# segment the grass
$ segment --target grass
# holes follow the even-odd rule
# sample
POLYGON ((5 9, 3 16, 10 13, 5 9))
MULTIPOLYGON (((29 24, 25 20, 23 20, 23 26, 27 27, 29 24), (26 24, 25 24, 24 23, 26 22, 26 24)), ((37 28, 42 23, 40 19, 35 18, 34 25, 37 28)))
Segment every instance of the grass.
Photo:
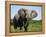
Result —
MULTIPOLYGON (((26 31, 31 32, 41 32, 42 30, 42 21, 40 20, 32 20, 34 21, 30 21, 29 24, 28 29, 27 27, 28 30, 26 31)), ((24 28, 25 27, 21 27, 23 28, 21 31, 19 28, 15 29, 14 28, 12 21, 11 24, 10 31, 13 32, 24 32, 24 28)))

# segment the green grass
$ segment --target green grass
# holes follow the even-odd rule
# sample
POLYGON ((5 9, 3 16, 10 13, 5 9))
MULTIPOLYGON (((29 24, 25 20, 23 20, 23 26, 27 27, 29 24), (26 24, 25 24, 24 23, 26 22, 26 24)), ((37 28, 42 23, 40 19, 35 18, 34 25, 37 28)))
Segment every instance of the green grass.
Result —
MULTIPOLYGON (((27 27, 28 30, 26 31, 31 32, 41 32, 42 30, 42 21, 40 20, 32 20, 34 21, 30 21, 29 24, 28 29, 27 27)), ((14 26, 12 24, 14 23, 11 23, 10 31, 13 32, 24 32, 24 26, 23 28, 22 26, 23 29, 22 30, 18 29, 20 28, 14 29, 14 26)))

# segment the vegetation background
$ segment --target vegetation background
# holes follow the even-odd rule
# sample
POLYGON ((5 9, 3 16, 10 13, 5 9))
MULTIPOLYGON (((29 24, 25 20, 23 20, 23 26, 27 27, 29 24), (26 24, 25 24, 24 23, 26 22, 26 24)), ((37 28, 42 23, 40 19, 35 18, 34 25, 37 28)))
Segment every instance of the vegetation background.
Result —
MULTIPOLYGON (((33 21, 29 21, 28 32, 41 32, 42 30, 42 20, 31 20, 33 21)), ((24 29, 22 26, 23 29, 21 31, 19 28, 15 29, 14 30, 13 21, 11 18, 11 24, 10 22, 11 26, 10 28, 11 30, 9 31, 14 32, 24 32, 24 29)))

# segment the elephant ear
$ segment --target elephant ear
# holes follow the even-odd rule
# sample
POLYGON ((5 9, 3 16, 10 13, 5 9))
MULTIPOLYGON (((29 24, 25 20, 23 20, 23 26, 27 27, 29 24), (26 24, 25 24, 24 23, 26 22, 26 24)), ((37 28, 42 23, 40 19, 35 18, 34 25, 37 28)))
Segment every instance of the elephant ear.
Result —
POLYGON ((18 14, 21 16, 25 16, 24 15, 25 10, 23 8, 18 10, 18 14))
POLYGON ((13 17, 17 18, 15 19, 18 20, 20 16, 18 15, 20 14, 17 14, 13 17))
POLYGON ((21 9, 19 9, 18 12, 19 16, 21 13, 21 9))
POLYGON ((33 18, 37 17, 38 13, 37 15, 37 11, 33 10, 32 9, 30 16, 31 14, 32 19, 33 18))
POLYGON ((26 16, 26 9, 21 8, 21 9, 18 10, 19 17, 20 15, 22 18, 26 16))

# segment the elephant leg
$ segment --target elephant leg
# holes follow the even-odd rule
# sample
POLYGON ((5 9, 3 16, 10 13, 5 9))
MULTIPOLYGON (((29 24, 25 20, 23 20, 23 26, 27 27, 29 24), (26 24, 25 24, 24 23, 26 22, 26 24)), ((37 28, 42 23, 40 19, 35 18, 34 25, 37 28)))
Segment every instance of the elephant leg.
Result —
POLYGON ((28 29, 29 22, 27 21, 24 27, 24 28, 27 33, 27 27, 28 29))
POLYGON ((17 29, 17 24, 14 23, 14 29, 17 29))
POLYGON ((20 30, 22 30, 22 27, 20 27, 20 30))
POLYGON ((24 27, 24 28, 27 33, 27 27, 24 27))
POLYGON ((14 29, 17 29, 17 26, 14 26, 14 29))

